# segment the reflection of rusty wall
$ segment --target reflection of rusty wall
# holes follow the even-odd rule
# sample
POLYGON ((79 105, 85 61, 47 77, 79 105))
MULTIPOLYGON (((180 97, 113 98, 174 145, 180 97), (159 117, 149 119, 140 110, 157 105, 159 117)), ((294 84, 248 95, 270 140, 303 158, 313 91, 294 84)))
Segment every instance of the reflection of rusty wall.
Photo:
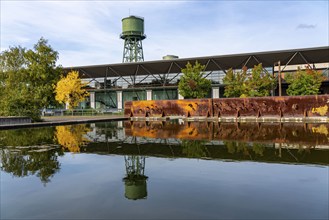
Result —
POLYGON ((169 138, 174 138, 192 140, 218 140, 233 141, 252 142, 302 144, 314 146, 315 145, 329 145, 329 124, 303 124, 297 123, 293 124, 275 123, 221 123, 201 121, 199 122, 188 122, 181 124, 171 121, 166 122, 126 121, 125 124, 125 132, 127 136, 131 136, 166 139, 169 138))
POLYGON ((168 100, 140 101, 133 101, 125 102, 125 116, 136 117, 145 117, 152 116, 156 117, 167 116, 180 116, 191 117, 195 116, 214 117, 246 117, 250 116, 259 117, 301 117, 324 116, 329 117, 328 105, 329 99, 329 95, 315 95, 313 96, 296 96, 274 97, 241 98, 229 98, 207 99, 168 100))
POLYGON ((278 123, 234 123, 216 123, 214 130, 214 139, 227 140, 234 140, 248 142, 262 142, 285 143, 296 144, 319 145, 329 145, 328 137, 329 124, 304 124, 298 123, 294 124, 278 123))
POLYGON ((125 134, 128 136, 136 136, 152 138, 160 138, 165 139, 169 138, 188 139, 201 139, 212 140, 212 128, 207 126, 209 123, 189 123, 181 124, 162 121, 154 121, 150 122, 144 121, 125 121, 125 134))

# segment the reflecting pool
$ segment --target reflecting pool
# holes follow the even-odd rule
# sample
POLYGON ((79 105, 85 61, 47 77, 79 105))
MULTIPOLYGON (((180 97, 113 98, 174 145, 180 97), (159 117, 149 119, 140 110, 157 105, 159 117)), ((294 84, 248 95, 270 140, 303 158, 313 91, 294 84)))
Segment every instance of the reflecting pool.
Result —
POLYGON ((329 144, 329 124, 236 123, 190 122, 172 120, 152 122, 138 121, 125 121, 11 130, 0 130, 0 202, 1 206, 0 219, 18 219, 22 218, 35 219, 328 219, 329 144))

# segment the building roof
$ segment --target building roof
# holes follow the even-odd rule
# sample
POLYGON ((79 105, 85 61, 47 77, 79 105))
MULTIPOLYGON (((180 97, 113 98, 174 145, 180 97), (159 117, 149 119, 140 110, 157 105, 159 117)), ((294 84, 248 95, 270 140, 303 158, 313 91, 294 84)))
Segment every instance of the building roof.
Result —
POLYGON ((323 46, 325 47, 320 47, 297 49, 272 51, 248 53, 201 57, 183 58, 168 60, 160 60, 139 62, 95 65, 85 66, 65 67, 63 71, 67 72, 74 70, 79 71, 81 78, 92 78, 115 77, 142 75, 155 75, 173 73, 180 73, 182 68, 184 68, 187 62, 194 63, 197 61, 206 66, 205 71, 211 71, 222 70, 224 71, 230 68, 239 69, 245 66, 251 68, 259 63, 263 63, 263 67, 272 67, 279 61, 281 62, 281 66, 290 65, 325 63, 329 62, 329 46, 323 46))

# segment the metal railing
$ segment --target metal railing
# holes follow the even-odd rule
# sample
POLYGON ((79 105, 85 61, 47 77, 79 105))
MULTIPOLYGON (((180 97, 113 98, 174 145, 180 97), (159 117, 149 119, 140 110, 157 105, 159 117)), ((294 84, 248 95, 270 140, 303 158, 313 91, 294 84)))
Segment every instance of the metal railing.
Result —
POLYGON ((122 110, 114 109, 74 109, 70 110, 66 109, 60 109, 58 110, 54 110, 53 116, 89 116, 106 115, 106 114, 113 115, 119 115, 123 114, 123 112, 122 110))

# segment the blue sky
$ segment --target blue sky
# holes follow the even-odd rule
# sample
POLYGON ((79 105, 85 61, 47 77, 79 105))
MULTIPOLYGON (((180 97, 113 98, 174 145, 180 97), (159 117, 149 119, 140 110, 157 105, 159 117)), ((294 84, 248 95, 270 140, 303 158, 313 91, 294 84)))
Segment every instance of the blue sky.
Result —
POLYGON ((119 37, 121 30, 121 19, 130 15, 145 17, 145 33, 148 37, 143 41, 144 57, 146 61, 162 59, 162 56, 169 54, 177 55, 181 58, 242 53, 275 50, 315 47, 329 45, 329 1, 242 1, 150 1, 86 1, 58 1, 54 0, 40 1, 33 0, 27 1, 1 0, 1 51, 5 50, 12 46, 22 46, 30 49, 41 37, 48 39, 49 43, 59 54, 58 64, 65 66, 74 66, 116 63, 122 62, 123 42, 119 37))

